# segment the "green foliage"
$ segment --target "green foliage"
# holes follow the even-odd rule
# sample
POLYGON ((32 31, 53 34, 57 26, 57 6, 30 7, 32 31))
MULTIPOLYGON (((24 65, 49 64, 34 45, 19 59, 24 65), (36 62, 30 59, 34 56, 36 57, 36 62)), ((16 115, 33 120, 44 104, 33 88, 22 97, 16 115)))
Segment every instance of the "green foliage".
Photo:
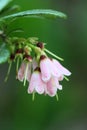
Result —
POLYGON ((10 55, 10 52, 8 48, 4 42, 1 46, 0 44, 0 64, 6 62, 8 59, 10 55))
POLYGON ((12 18, 25 17, 25 16, 30 17, 44 18, 49 18, 53 19, 58 17, 62 18, 66 18, 66 15, 64 13, 57 11, 49 9, 44 10, 46 9, 35 9, 33 10, 29 10, 21 12, 20 12, 13 14, 5 16, 1 18, 2 20, 5 19, 12 18))
POLYGON ((10 2, 13 0, 0 0, 0 13, 9 3, 10 2))

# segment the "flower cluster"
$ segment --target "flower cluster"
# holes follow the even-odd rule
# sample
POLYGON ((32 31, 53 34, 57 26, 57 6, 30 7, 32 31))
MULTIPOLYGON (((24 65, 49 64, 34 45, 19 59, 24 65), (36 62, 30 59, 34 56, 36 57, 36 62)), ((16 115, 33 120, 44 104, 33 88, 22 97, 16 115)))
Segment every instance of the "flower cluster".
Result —
POLYGON ((29 82, 28 91, 29 94, 33 94, 35 93, 48 95, 52 97, 57 95, 57 90, 62 90, 62 86, 59 82, 63 80, 65 76, 70 76, 71 74, 71 72, 61 65, 57 60, 53 58, 53 59, 48 57, 46 53, 44 48, 44 44, 42 43, 38 43, 35 45, 30 45, 30 47, 34 49, 35 55, 33 58, 29 55, 26 55, 23 60, 18 71, 17 75, 17 79, 23 82, 24 82, 24 86, 27 80, 29 82))

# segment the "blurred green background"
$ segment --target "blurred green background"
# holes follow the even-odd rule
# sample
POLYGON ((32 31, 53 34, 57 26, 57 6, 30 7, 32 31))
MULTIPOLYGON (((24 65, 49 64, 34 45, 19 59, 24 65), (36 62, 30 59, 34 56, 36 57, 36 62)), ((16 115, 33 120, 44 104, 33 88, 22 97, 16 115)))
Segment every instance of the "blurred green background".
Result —
POLYGON ((4 83, 4 79, 8 68, 8 63, 0 65, 0 130, 87 130, 87 0, 81 1, 83 0, 61 0, 63 1, 57 0, 15 0, 9 5, 17 4, 21 6, 21 10, 24 10, 40 8, 40 9, 45 8, 45 9, 49 8, 57 10, 64 12, 69 16, 67 20, 60 19, 54 20, 39 19, 29 18, 31 19, 26 18, 22 18, 15 21, 9 26, 9 30, 20 27, 24 29, 24 33, 16 33, 11 35, 16 36, 22 37, 23 36, 27 38, 32 36, 37 37, 42 41, 48 43, 47 48, 59 56, 64 57, 65 61, 61 63, 72 72, 69 83, 65 80, 62 82, 63 90, 58 92, 59 97, 59 101, 57 102, 55 97, 53 98, 47 96, 41 95, 36 95, 35 101, 32 101, 32 96, 27 94, 27 86, 25 87, 15 79, 15 65, 13 65, 9 79, 7 83, 4 83))

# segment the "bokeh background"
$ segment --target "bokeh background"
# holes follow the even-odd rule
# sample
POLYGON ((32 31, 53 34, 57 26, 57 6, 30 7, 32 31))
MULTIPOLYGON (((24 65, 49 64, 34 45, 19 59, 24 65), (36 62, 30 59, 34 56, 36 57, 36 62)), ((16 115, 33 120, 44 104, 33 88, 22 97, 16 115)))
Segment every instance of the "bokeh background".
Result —
POLYGON ((63 1, 57 0, 15 0, 9 5, 17 4, 21 6, 21 10, 24 10, 40 8, 40 9, 45 8, 45 9, 49 8, 57 10, 64 12, 68 15, 68 19, 66 20, 61 19, 53 20, 26 18, 19 19, 15 21, 9 26, 9 30, 20 27, 24 29, 24 33, 16 33, 11 35, 16 36, 22 37, 23 36, 27 38, 32 36, 39 37, 39 40, 47 43, 47 48, 59 56, 64 57, 65 61, 61 63, 72 72, 69 83, 65 80, 62 82, 63 90, 58 92, 59 97, 59 101, 57 102, 55 97, 53 98, 46 96, 41 95, 36 95, 35 101, 32 101, 32 96, 27 94, 27 86, 25 87, 15 79, 15 65, 13 65, 9 79, 7 83, 4 83, 4 79, 8 68, 8 63, 0 65, 0 130, 87 130, 87 0, 81 1, 83 0, 61 0, 63 1))

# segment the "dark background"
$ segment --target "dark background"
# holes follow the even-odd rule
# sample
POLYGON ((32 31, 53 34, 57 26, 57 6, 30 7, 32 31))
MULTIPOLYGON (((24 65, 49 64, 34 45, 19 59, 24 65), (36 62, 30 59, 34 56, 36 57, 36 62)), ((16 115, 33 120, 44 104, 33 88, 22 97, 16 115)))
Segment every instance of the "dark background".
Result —
POLYGON ((64 62, 60 62, 67 68, 72 72, 69 83, 65 80, 62 82, 63 90, 58 92, 59 97, 59 101, 57 102, 55 97, 53 98, 47 96, 41 95, 36 95, 35 101, 32 101, 32 96, 27 94, 27 86, 23 87, 22 83, 16 81, 15 76, 15 65, 14 63, 7 83, 4 83, 4 79, 8 68, 8 63, 0 65, 0 130, 87 130, 87 0, 62 0, 62 1, 58 0, 15 0, 9 5, 17 4, 21 6, 21 10, 25 10, 39 8, 41 9, 44 8, 46 9, 49 8, 57 10, 64 12, 69 16, 67 20, 60 19, 54 20, 39 19, 29 18, 31 19, 25 18, 19 19, 15 21, 9 26, 9 30, 20 27, 24 29, 24 33, 19 33, 21 34, 15 33, 11 36, 28 37, 32 36, 37 37, 42 41, 47 43, 47 48, 59 56, 64 57, 64 62))

